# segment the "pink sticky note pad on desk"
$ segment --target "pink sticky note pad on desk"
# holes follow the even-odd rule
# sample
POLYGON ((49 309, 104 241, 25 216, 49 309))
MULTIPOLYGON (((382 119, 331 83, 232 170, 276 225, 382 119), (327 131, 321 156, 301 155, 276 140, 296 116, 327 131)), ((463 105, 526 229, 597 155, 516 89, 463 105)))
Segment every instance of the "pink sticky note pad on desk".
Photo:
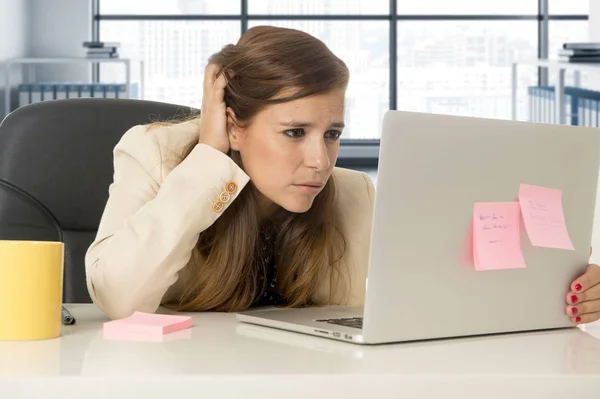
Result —
POLYGON ((473 254, 475 269, 479 271, 489 270, 526 268, 520 245, 520 208, 518 202, 480 202, 474 204, 473 211, 473 254))
POLYGON ((562 190, 525 184, 520 184, 519 199, 524 222, 530 240, 533 246, 573 250, 574 248, 570 238, 565 220, 562 202, 562 190))
POLYGON ((129 317, 104 323, 103 328, 103 333, 108 336, 137 336, 156 337, 190 328, 192 324, 191 316, 182 316, 158 314, 140 312, 136 312, 129 317))

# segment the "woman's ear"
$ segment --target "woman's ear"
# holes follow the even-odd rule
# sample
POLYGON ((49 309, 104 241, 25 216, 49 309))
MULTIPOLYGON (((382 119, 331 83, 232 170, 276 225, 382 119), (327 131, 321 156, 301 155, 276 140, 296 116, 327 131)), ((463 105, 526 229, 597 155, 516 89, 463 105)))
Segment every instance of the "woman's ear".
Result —
POLYGON ((239 125, 234 112, 229 106, 226 110, 227 114, 227 132, 230 144, 230 148, 235 151, 239 151, 243 142, 244 136, 244 131, 239 125))

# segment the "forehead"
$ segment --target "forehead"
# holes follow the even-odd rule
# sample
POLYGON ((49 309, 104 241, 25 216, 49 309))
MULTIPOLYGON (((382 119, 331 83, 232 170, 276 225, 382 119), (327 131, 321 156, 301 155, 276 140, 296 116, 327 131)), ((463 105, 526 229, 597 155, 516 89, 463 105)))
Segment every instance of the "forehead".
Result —
POLYGON ((344 91, 340 90, 326 93, 269 106, 260 113, 266 118, 278 119, 278 123, 293 119, 301 119, 305 121, 312 121, 336 119, 343 120, 345 95, 344 91))

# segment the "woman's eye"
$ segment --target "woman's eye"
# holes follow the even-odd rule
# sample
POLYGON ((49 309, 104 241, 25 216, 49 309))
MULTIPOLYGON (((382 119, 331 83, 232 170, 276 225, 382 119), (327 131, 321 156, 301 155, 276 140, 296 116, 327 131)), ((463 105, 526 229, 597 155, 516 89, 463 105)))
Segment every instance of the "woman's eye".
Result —
POLYGON ((325 137, 329 139, 336 140, 338 140, 340 137, 342 133, 342 132, 334 130, 326 132, 325 137))
POLYGON ((302 129, 292 129, 284 132, 285 135, 292 138, 296 138, 304 136, 304 130, 302 129))
MULTIPOLYGON (((304 129, 290 129, 292 130, 287 130, 283 133, 287 136, 291 138, 300 138, 305 136, 305 132, 304 129)), ((332 130, 327 132, 326 132, 324 136, 327 139, 333 140, 337 140, 341 137, 342 132, 336 130, 332 130)))

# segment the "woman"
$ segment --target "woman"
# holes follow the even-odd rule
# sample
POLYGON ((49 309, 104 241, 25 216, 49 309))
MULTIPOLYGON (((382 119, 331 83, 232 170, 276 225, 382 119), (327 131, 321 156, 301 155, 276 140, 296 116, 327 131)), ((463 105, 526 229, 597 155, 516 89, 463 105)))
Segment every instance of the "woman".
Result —
POLYGON ((270 27, 258 27, 249 30, 236 45, 229 45, 213 57, 205 72, 202 117, 178 123, 134 127, 124 135, 114 152, 115 173, 109 199, 97 235, 86 256, 88 288, 95 303, 112 318, 124 317, 137 310, 152 312, 162 303, 176 310, 195 310, 239 311, 253 305, 275 304, 293 306, 333 303, 358 303, 363 300, 374 191, 371 179, 364 173, 339 169, 334 171, 344 119, 344 97, 349 75, 346 65, 322 43, 304 32, 270 27))
MULTIPOLYGON (((254 27, 244 34, 237 45, 229 45, 213 56, 205 72, 202 114, 180 123, 158 123, 148 126, 135 126, 124 135, 114 152, 115 173, 109 199, 97 235, 86 256, 87 287, 94 302, 111 318, 125 317, 136 311, 154 312, 160 304, 182 311, 239 311, 255 305, 273 304, 293 307, 326 304, 360 304, 364 298, 374 192, 372 181, 365 173, 335 168, 344 121, 344 98, 349 76, 348 68, 322 42, 301 31, 271 27, 254 27)), ((593 267, 573 284, 567 311, 575 323, 597 320, 600 301, 600 268, 593 267)))

